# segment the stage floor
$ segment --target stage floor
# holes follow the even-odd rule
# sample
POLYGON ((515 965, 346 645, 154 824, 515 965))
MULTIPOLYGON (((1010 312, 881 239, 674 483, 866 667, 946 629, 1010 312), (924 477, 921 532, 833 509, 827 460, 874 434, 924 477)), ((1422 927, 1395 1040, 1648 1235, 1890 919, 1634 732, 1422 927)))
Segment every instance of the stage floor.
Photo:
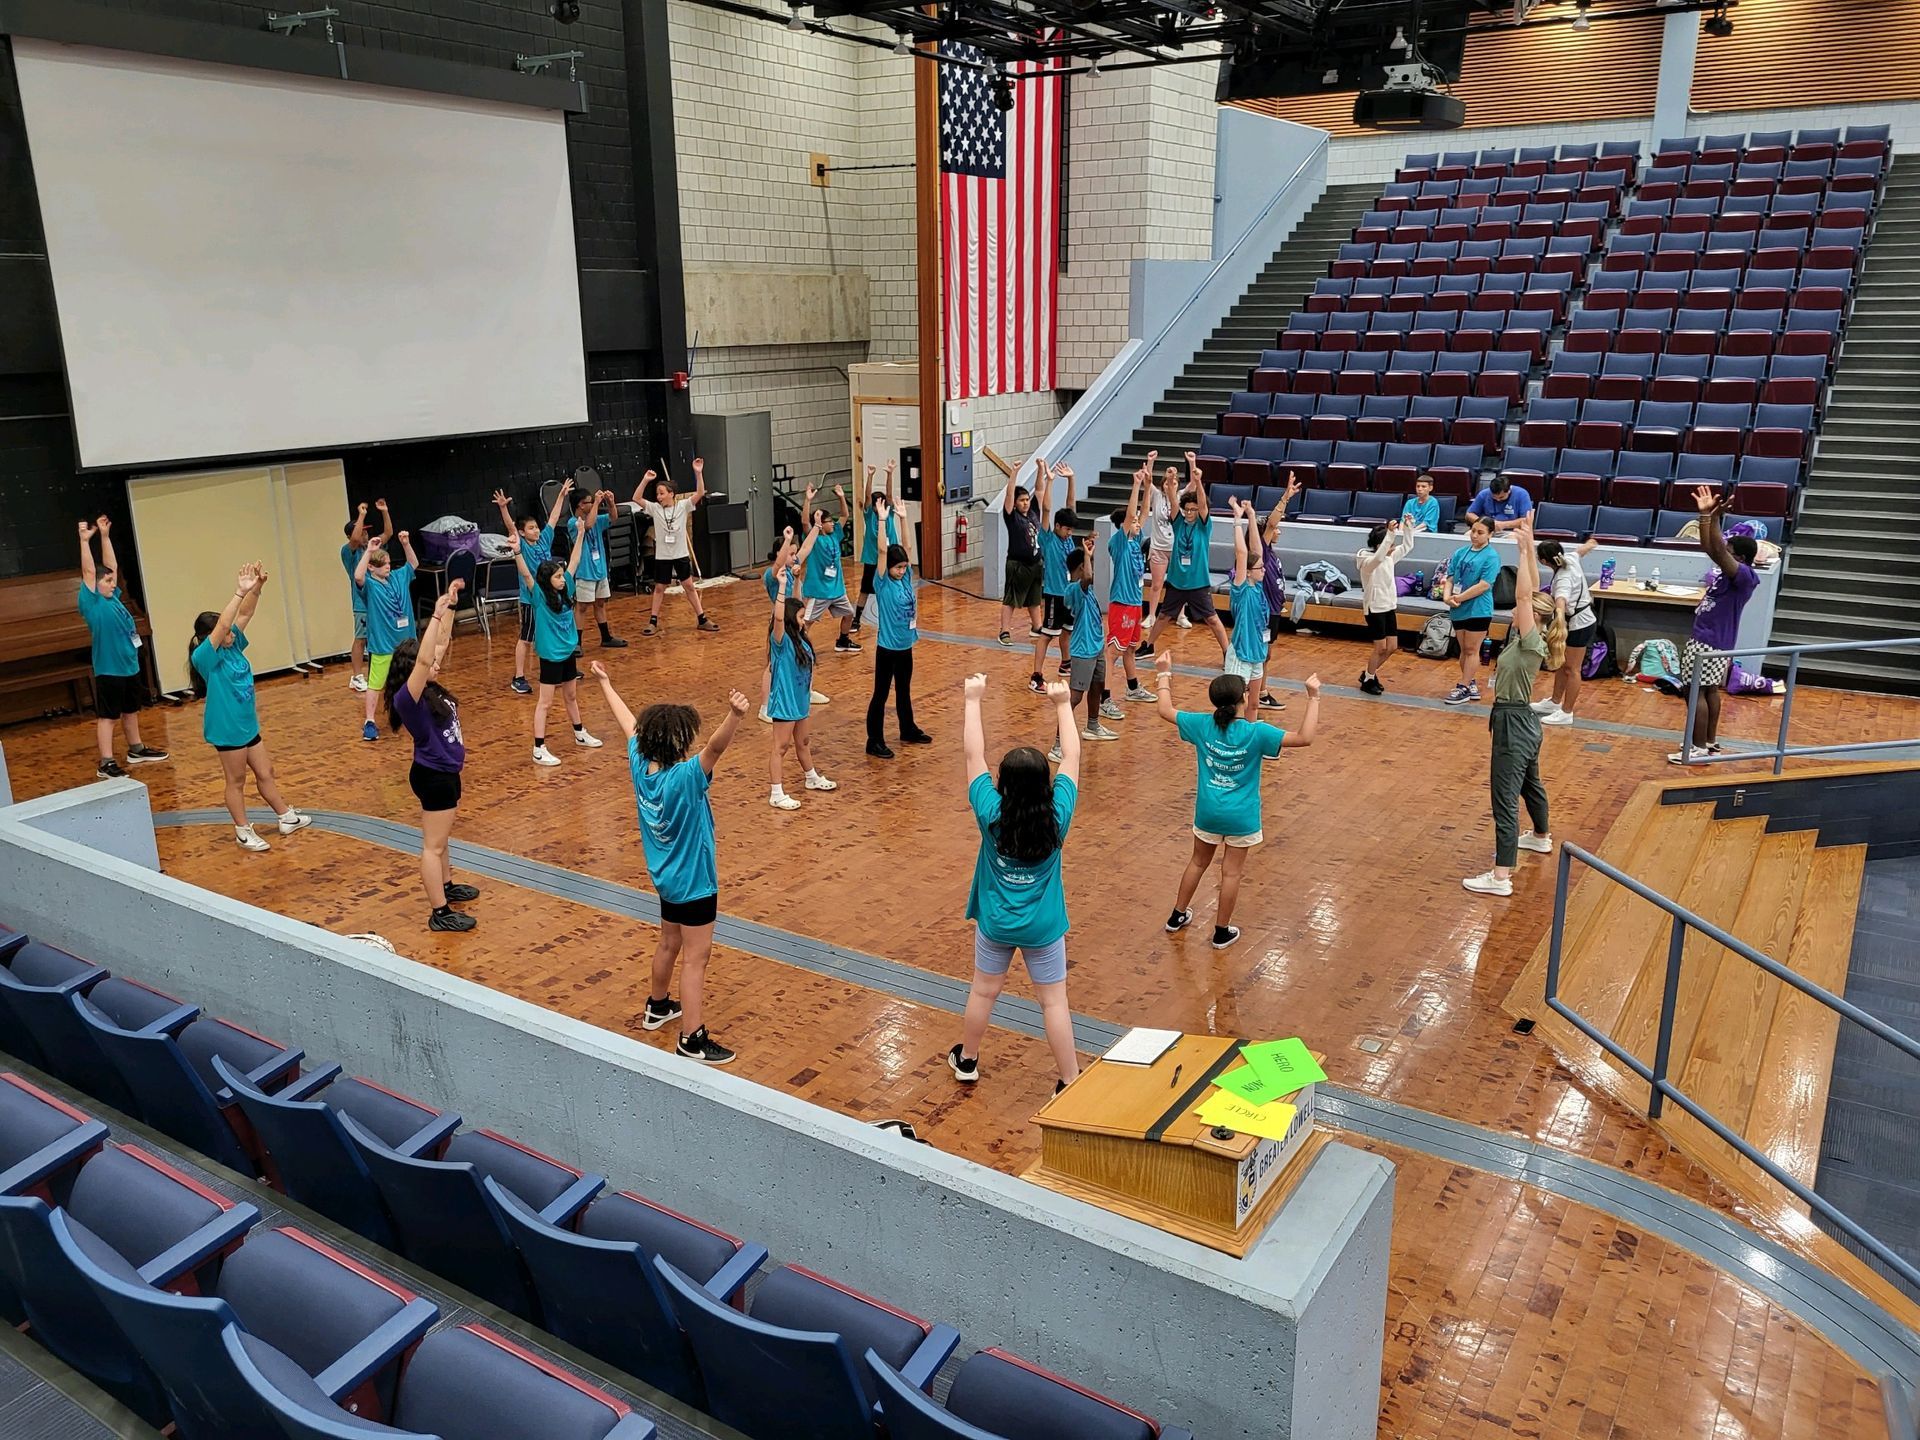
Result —
MULTIPOLYGON (((1066 848, 1072 1005, 1088 1020, 1257 1037, 1304 1035, 1339 1087, 1604 1165, 1745 1221, 1767 1238, 1814 1258, 1827 1242, 1786 1206, 1761 1214, 1717 1188, 1637 1117, 1579 1084, 1538 1040, 1514 1034, 1499 1004, 1552 919, 1553 862, 1526 855, 1511 900, 1474 897, 1458 881, 1491 863, 1486 707, 1442 707, 1457 667, 1404 654, 1386 668, 1384 699, 1354 690, 1365 648, 1357 640, 1283 636, 1272 661, 1287 725, 1304 711, 1297 683, 1316 668, 1327 683, 1318 742, 1269 766, 1264 789, 1266 845, 1249 857, 1231 949, 1211 949, 1212 877, 1184 934, 1162 932, 1191 833, 1194 757, 1147 704, 1128 704, 1120 742, 1086 746, 1079 808, 1066 848)), ((767 807, 768 727, 747 719, 713 783, 723 914, 760 927, 717 949, 709 980, 710 1028, 741 1055, 734 1072, 864 1119, 907 1118, 935 1145, 1015 1173, 1039 1144, 1030 1120, 1054 1078, 1041 1041, 1010 1029, 990 1033, 977 1088, 954 1085, 944 1062, 972 958, 964 905, 976 844, 960 754, 961 679, 985 670, 989 756, 1017 743, 1048 744, 1046 702, 1025 691, 1029 655, 994 644, 998 606, 957 589, 923 589, 914 703, 936 743, 882 762, 863 754, 872 658, 820 651, 813 747, 838 792, 806 795, 794 814, 767 807)), ((1355 1133, 1400 1165, 1383 1379, 1381 1436, 1884 1435, 1877 1388, 1859 1365, 1779 1304, 1669 1238, 1508 1172, 1355 1133)), ((660 1046, 637 1026, 654 929, 567 884, 575 876, 646 890, 624 750, 591 678, 580 685, 587 726, 610 743, 598 752, 573 747, 557 703, 549 726, 560 768, 537 769, 528 758, 532 700, 511 694, 513 621, 502 612, 490 643, 463 625, 444 678, 459 700, 470 757, 456 838, 534 861, 521 885, 480 877, 479 928, 466 936, 429 934, 414 861, 387 830, 332 819, 257 856, 238 851, 224 823, 170 824, 159 839, 169 873, 337 932, 377 931, 408 956, 660 1046)), ((302 808, 416 826, 404 737, 361 741, 359 700, 342 667, 260 682, 261 722, 286 799, 302 808)), ((1575 727, 1547 729, 1543 763, 1558 839, 1597 843, 1636 784, 1666 775, 1684 703, 1615 680, 1588 684, 1575 727)), ((696 704, 710 730, 733 686, 758 696, 767 610, 758 580, 703 592, 723 632, 696 636, 683 599, 668 596, 666 633, 642 640, 645 601, 613 602, 623 652, 588 643, 635 710, 657 699, 696 704)), ((137 770, 160 817, 220 807, 221 779, 193 708, 148 711, 147 737, 175 758, 137 770)), ((86 783, 94 771, 92 725, 72 717, 0 730, 18 799, 86 783)), ((1806 689, 1796 701, 1795 735, 1836 741, 1920 735, 1920 703, 1806 689)), ((1729 700, 1725 737, 1772 737, 1777 700, 1729 700)), ((1203 631, 1175 632, 1179 662, 1212 671, 1218 651, 1203 631)), ((1179 704, 1204 709, 1204 679, 1185 673, 1174 682, 1179 704)))

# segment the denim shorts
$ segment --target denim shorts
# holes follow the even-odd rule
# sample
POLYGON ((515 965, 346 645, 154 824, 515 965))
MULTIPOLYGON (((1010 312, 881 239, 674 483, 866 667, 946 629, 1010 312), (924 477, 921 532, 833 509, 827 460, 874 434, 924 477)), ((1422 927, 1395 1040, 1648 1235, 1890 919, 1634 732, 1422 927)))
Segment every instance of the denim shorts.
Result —
POLYGON ((1037 985, 1061 983, 1066 979, 1067 963, 1064 936, 1045 946, 1032 948, 1000 944, 987 938, 976 927, 975 964, 977 970, 988 975, 1000 976, 1007 973, 1015 950, 1020 949, 1030 980, 1037 985))

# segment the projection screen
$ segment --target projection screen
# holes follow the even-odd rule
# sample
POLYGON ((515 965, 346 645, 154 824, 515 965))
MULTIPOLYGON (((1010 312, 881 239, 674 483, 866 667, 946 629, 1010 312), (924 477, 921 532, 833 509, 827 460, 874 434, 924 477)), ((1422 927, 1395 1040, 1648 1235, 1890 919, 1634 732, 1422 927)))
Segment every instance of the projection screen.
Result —
POLYGON ((14 47, 83 467, 96 468, 584 423, 587 401, 564 120, 558 112, 15 38, 14 47))

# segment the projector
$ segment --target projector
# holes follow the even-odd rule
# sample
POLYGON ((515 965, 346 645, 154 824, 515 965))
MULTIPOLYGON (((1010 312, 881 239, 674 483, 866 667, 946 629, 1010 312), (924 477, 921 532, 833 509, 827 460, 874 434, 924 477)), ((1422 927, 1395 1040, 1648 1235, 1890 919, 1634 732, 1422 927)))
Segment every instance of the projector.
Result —
POLYGON ((1353 111, 1353 122, 1358 126, 1386 129, 1423 129, 1436 130, 1460 128, 1464 123, 1466 108, 1463 100, 1435 90, 1402 87, 1361 93, 1356 96, 1353 111))

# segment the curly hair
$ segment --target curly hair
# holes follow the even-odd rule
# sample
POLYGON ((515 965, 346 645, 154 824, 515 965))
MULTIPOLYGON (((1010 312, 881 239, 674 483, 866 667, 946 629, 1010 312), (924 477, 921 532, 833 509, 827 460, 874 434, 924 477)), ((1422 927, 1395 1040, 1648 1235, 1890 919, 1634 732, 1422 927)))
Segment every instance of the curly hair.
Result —
POLYGON ((1043 862, 1060 848, 1061 838, 1057 816, 1054 809, 1051 773, 1047 757, 1035 747, 1021 746, 1007 751, 1000 764, 997 785, 1002 807, 1000 819, 992 827, 995 849, 1003 857, 1028 864, 1043 862))
POLYGON ((643 759, 663 769, 685 758, 692 746, 700 725, 699 712, 691 706, 666 703, 657 703, 644 708, 636 723, 635 738, 639 753, 643 759))

